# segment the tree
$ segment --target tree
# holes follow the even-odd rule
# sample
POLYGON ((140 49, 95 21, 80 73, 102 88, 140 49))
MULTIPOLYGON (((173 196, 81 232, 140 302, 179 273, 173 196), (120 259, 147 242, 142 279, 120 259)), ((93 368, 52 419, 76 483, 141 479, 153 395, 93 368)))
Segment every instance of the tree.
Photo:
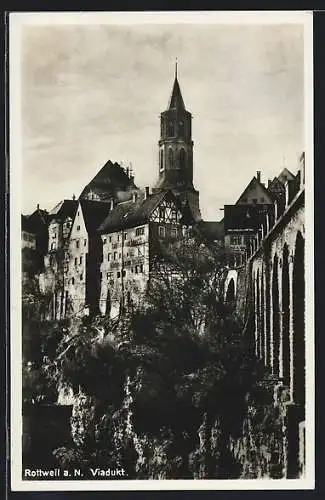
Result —
POLYGON ((150 283, 143 303, 124 314, 123 320, 114 324, 104 318, 105 335, 99 335, 100 319, 84 327, 60 355, 59 374, 63 381, 73 386, 87 402, 74 412, 74 428, 85 429, 84 439, 80 435, 75 439, 76 453, 66 450, 63 458, 81 456, 89 463, 104 456, 127 467, 131 477, 208 477, 221 477, 238 474, 229 446, 231 435, 239 431, 246 402, 245 397, 256 376, 256 365, 242 332, 243 326, 232 309, 224 302, 224 287, 225 269, 220 248, 206 245, 195 237, 180 242, 161 245, 156 259, 152 262, 150 283), (100 422, 105 422, 106 433, 96 433, 100 422))

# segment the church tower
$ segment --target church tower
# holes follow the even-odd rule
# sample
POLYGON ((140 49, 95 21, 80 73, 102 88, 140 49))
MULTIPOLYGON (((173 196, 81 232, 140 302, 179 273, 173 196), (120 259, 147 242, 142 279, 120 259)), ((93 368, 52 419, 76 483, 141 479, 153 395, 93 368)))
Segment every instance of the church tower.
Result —
POLYGON ((186 110, 184 102, 179 85, 177 71, 177 63, 176 61, 175 72, 175 77, 172 91, 167 111, 163 111, 160 116, 159 164, 159 175, 155 190, 171 189, 180 200, 183 206, 188 205, 195 220, 201 220, 199 204, 199 192, 194 189, 193 182, 193 152, 192 129, 192 116, 190 112, 186 110))

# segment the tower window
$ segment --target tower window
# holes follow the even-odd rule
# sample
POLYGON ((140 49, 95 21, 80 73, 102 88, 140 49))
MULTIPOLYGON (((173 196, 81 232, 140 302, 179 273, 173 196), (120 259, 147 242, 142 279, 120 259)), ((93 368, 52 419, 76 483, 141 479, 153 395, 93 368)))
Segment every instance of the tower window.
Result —
POLYGON ((185 167, 185 151, 182 147, 179 154, 179 165, 180 169, 184 169, 185 167))
POLYGON ((174 166, 174 157, 173 150, 171 148, 168 150, 168 154, 169 166, 171 170, 174 166))
POLYGON ((175 134, 175 129, 174 124, 171 120, 168 125, 168 135, 169 137, 173 137, 175 134))
POLYGON ((182 121, 180 121, 179 126, 179 135, 184 136, 184 122, 182 121))
POLYGON ((160 158, 159 160, 160 164, 159 162, 160 171, 163 171, 164 169, 164 155, 163 150, 160 150, 160 158))
POLYGON ((163 137, 164 133, 164 122, 162 118, 161 119, 161 125, 160 123, 161 127, 161 137, 163 137))

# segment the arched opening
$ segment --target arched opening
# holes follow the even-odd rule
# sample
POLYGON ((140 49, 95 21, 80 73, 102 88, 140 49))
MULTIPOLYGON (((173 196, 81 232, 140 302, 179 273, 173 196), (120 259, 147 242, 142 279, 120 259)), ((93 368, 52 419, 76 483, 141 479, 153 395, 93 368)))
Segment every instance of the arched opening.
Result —
POLYGON ((174 166, 174 156, 173 151, 170 147, 169 149, 168 152, 168 156, 169 166, 171 170, 174 166))
POLYGON ((256 353, 258 358, 260 358, 261 354, 260 345, 260 277, 259 270, 257 271, 256 280, 256 353))
POLYGON ((265 362, 266 366, 270 366, 271 362, 271 349, 270 328, 270 300, 271 302, 270 293, 270 287, 269 270, 270 269, 266 268, 265 281, 265 362))
POLYGON ((107 288, 106 305, 106 315, 110 315, 111 307, 111 296, 109 288, 108 290, 107 288))
POLYGON ((179 163, 180 169, 185 169, 185 165, 186 161, 185 160, 186 156, 184 148, 181 148, 179 155, 179 163))
POLYGON ((284 383, 288 386, 290 386, 290 346, 289 323, 290 314, 289 305, 289 264, 288 260, 289 254, 287 245, 285 245, 283 251, 282 278, 282 362, 284 383))
POLYGON ((164 153, 162 149, 160 151, 160 160, 159 158, 160 171, 164 170, 164 153))
POLYGON ((261 357, 265 362, 265 333, 264 328, 265 324, 264 319, 265 305, 264 284, 264 275, 263 270, 262 268, 261 275, 261 286, 260 291, 261 295, 260 304, 260 340, 261 345, 260 347, 261 357))
POLYGON ((279 313, 279 298, 278 275, 278 259, 276 255, 273 262, 272 285, 272 322, 273 344, 273 373, 277 376, 279 376, 279 358, 280 336, 279 313))
POLYGON ((182 119, 179 123, 179 135, 183 137, 184 137, 184 122, 182 119))
POLYGON ((295 248, 293 272, 293 394, 294 402, 301 405, 303 413, 305 404, 305 280, 304 247, 304 240, 300 232, 298 232, 295 248))
POLYGON ((235 298, 235 285, 234 280, 232 277, 228 285, 226 295, 226 302, 231 305, 234 304, 235 298))
POLYGON ((175 129, 174 124, 171 120, 168 125, 168 135, 169 137, 173 137, 175 134, 174 135, 175 129))

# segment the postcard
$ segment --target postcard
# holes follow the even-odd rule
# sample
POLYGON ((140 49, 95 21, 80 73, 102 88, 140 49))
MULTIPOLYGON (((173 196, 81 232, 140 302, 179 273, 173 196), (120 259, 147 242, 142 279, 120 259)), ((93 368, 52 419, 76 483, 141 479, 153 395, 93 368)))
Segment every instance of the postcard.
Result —
POLYGON ((314 333, 313 168, 313 12, 198 12, 82 12, 9 13, 10 215, 11 487, 13 491, 314 489, 314 333))

